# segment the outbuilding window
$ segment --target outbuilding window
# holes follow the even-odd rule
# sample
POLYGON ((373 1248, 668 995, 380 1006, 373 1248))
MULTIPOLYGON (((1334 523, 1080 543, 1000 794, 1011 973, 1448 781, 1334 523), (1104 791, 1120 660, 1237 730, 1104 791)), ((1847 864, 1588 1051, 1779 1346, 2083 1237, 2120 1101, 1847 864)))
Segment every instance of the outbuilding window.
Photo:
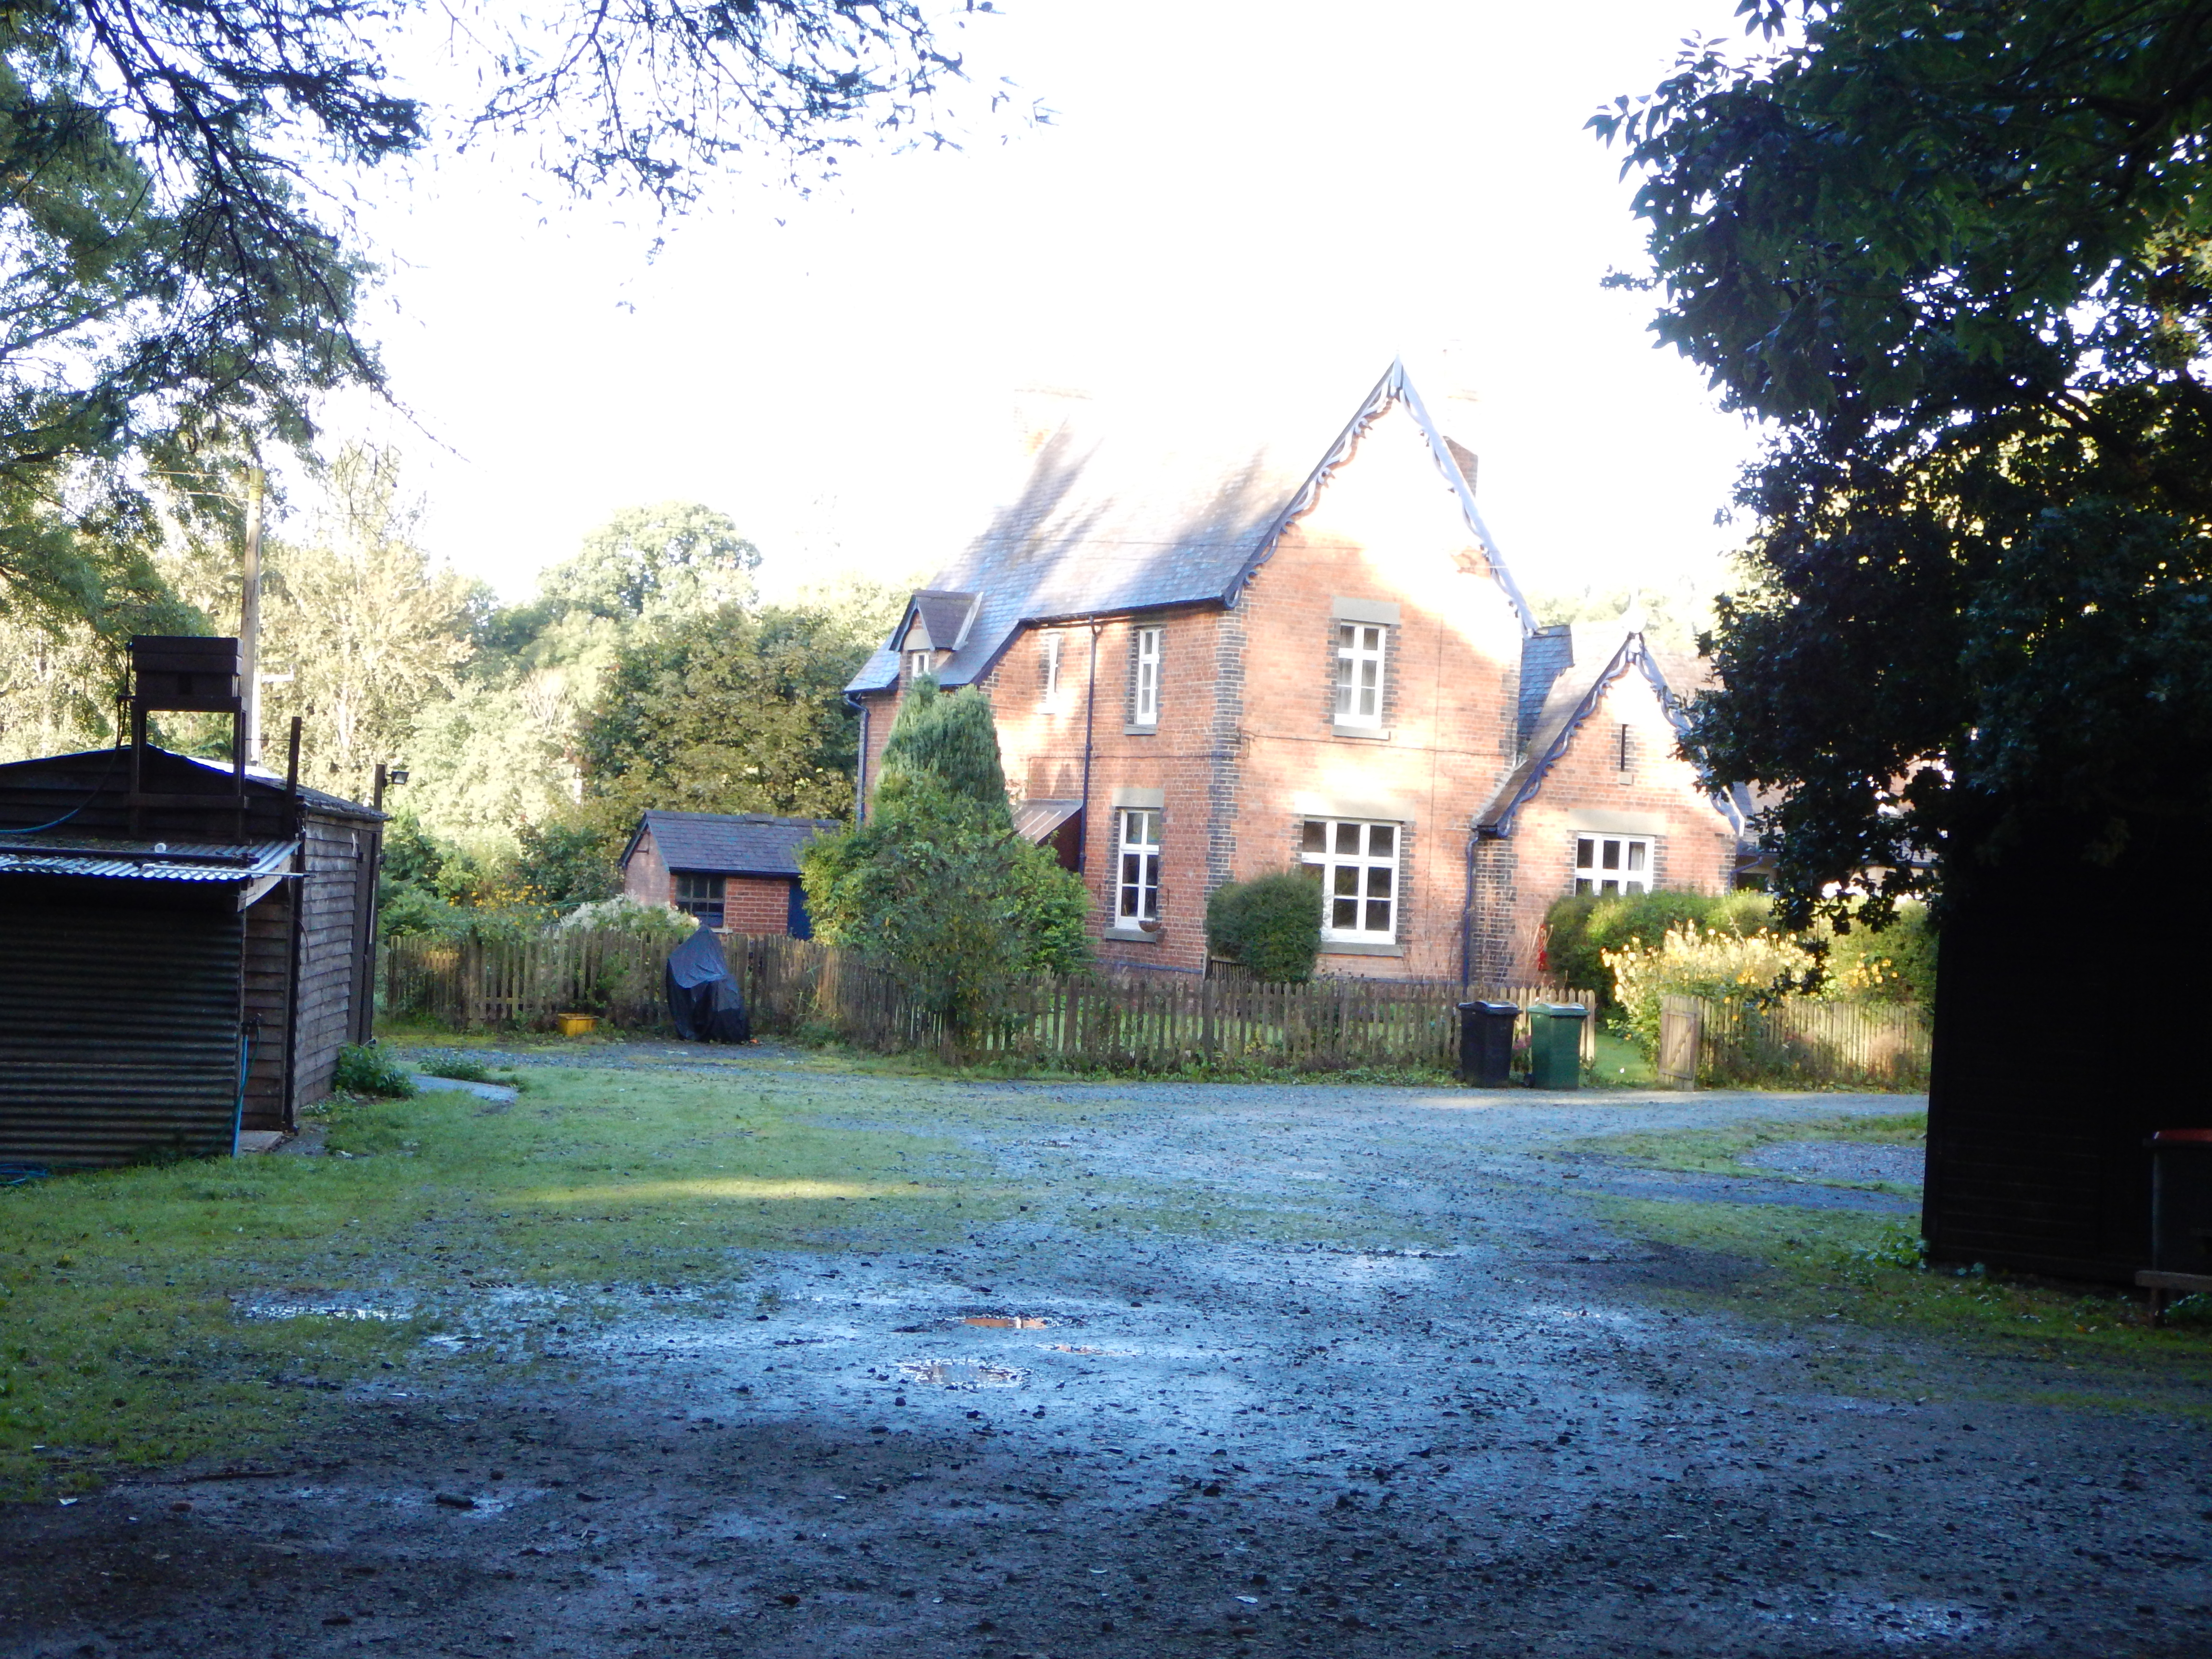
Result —
POLYGON ((1583 836, 1576 838, 1575 893, 1578 895, 1613 895, 1650 891, 1653 861, 1651 840, 1648 837, 1583 836))
POLYGON ((1152 927, 1159 923, 1160 844, 1161 811, 1150 809, 1128 809, 1121 811, 1119 880, 1116 884, 1115 925, 1122 927, 1152 927))
POLYGON ((1301 861, 1321 876, 1323 934, 1324 942, 1386 944, 1395 939, 1401 826, 1395 823, 1315 819, 1304 823, 1301 861))
POLYGON ((676 908, 704 921, 710 927, 720 930, 725 923, 725 877, 680 872, 675 875, 676 908))

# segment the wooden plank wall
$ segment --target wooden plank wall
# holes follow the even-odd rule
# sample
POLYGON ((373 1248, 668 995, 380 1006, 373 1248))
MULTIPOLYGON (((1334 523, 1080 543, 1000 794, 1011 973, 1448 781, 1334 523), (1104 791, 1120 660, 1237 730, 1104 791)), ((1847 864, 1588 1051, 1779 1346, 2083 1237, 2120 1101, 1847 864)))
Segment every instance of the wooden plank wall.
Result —
POLYGON ((311 808, 302 815, 304 879, 296 884, 303 889, 297 988, 295 1098, 296 1104, 312 1103, 328 1095, 339 1048, 352 1039, 356 927, 361 921, 360 888, 362 864, 374 842, 372 830, 356 822, 317 813, 311 808))
POLYGON ((242 1012, 248 1021, 258 1017, 259 1030, 254 1042, 242 1120, 244 1128, 282 1130, 289 1127, 286 1089, 289 1028, 287 996, 295 882, 279 883, 246 911, 242 1012))

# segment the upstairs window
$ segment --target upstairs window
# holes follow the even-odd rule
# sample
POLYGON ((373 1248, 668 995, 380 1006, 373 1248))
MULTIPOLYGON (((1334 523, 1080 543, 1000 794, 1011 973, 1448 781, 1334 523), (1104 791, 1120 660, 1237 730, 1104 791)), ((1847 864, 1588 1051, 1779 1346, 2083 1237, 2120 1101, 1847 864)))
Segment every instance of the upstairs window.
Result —
POLYGON ((1151 809, 1128 809, 1121 813, 1121 849, 1115 915, 1117 927, 1156 927, 1159 920, 1160 842, 1161 811, 1151 809))
POLYGON ((1586 836, 1577 838, 1574 892, 1578 895, 1615 895, 1650 891, 1652 861, 1652 840, 1644 837, 1586 836))
POLYGON ((1307 819, 1303 829, 1302 863, 1319 874, 1322 886, 1322 936, 1325 942, 1386 944, 1395 940, 1398 860, 1401 826, 1395 823, 1307 819))
POLYGON ((710 927, 720 930, 725 923, 725 878, 720 876, 678 872, 675 877, 676 906, 679 910, 705 921, 710 927))
POLYGON ((910 651, 908 654, 908 674, 910 680, 929 674, 932 671, 932 652, 926 649, 910 651))
POLYGON ((1042 697, 1049 704, 1057 700, 1060 687, 1060 676, 1063 636, 1056 632, 1044 635, 1042 644, 1042 697))
POLYGON ((1335 721, 1337 725, 1379 729, 1382 724, 1386 629, 1379 624, 1340 623, 1337 627, 1337 675, 1335 721))
POLYGON ((1163 630, 1158 627, 1137 629, 1133 724, 1144 726, 1157 726, 1158 719, 1163 630))

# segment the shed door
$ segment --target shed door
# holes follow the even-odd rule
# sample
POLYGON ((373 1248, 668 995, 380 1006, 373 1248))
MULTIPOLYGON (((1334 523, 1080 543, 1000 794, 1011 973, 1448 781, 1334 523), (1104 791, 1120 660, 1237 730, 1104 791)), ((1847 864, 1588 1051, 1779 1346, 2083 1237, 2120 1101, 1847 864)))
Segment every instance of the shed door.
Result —
POLYGON ((0 893, 0 1161, 52 1166, 118 1164, 154 1154, 202 1155, 230 1151, 240 1065, 241 925, 227 886, 185 908, 150 884, 101 883, 121 890, 56 902, 9 890, 37 878, 11 878, 0 893))

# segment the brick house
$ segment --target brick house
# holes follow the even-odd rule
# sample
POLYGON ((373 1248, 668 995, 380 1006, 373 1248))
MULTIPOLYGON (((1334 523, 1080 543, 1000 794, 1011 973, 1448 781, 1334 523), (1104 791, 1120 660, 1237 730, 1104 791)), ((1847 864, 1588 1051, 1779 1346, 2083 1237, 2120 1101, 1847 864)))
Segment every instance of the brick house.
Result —
POLYGON ((799 881, 799 849, 817 834, 839 827, 830 821, 745 814, 707 814, 654 810, 645 811, 622 857, 624 895, 641 903, 670 905, 705 920, 714 927, 746 933, 812 937, 799 881))
POLYGON ((1324 972, 1499 981, 1534 976, 1544 909, 1564 893, 1666 885, 1719 890, 1729 884, 1743 826, 1741 803, 1706 794, 1674 750, 1681 696, 1695 686, 1694 667, 1649 648, 1637 623, 1544 628, 1532 613, 1475 508, 1475 457, 1437 429, 1401 366, 1394 365, 1346 422, 1339 411, 1316 435, 1272 431, 1243 443, 1138 431, 1094 440, 1078 415, 1037 435, 1025 488, 930 588, 915 593, 892 635, 848 687, 862 720, 860 796, 865 805, 903 690, 925 672, 947 689, 975 684, 992 699, 1018 825, 1035 840, 1051 839, 1091 889, 1098 952, 1112 964, 1203 971, 1205 897, 1220 883, 1296 867, 1319 879, 1324 972))

